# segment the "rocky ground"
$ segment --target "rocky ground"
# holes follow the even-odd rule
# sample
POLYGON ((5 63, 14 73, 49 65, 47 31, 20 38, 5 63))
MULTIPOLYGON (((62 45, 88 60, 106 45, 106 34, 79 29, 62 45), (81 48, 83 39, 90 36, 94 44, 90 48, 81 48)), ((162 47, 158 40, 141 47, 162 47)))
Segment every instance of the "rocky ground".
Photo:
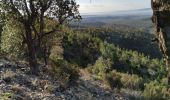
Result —
POLYGON ((56 81, 42 70, 39 76, 36 76, 29 74, 29 70, 26 66, 28 65, 22 64, 12 63, 12 62, 1 58, 0 63, 0 100, 129 100, 130 96, 128 94, 119 92, 114 92, 108 89, 104 88, 105 86, 100 81, 96 81, 92 80, 91 75, 86 71, 81 70, 80 73, 81 73, 80 78, 77 83, 77 84, 66 89, 62 89, 59 83, 59 82, 56 81))

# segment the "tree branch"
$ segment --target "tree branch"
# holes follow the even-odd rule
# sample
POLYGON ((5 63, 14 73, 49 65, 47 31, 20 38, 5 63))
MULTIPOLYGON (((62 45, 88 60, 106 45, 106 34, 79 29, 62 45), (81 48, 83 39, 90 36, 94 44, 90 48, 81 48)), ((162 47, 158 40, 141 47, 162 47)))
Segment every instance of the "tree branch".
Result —
POLYGON ((24 6, 27 14, 28 16, 29 17, 30 17, 30 13, 27 5, 27 1, 25 0, 24 1, 25 6, 24 6))
POLYGON ((41 39, 46 36, 51 34, 55 32, 61 32, 63 31, 59 30, 54 29, 54 30, 47 32, 41 35, 40 38, 41 39))
POLYGON ((22 15, 19 10, 18 10, 14 4, 13 0, 10 0, 11 8, 12 11, 17 13, 19 15, 20 19, 17 20, 20 21, 22 23, 24 23, 24 19, 22 15))

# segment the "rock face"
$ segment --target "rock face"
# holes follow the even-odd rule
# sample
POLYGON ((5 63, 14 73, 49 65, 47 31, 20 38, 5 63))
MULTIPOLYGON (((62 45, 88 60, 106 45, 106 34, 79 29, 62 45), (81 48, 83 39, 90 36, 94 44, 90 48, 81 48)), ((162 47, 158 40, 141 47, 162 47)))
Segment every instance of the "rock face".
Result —
POLYGON ((166 64, 168 68, 168 74, 169 72, 168 77, 169 83, 170 85, 170 68, 169 70, 170 64, 170 0, 151 0, 152 7, 153 11, 153 15, 152 20, 154 24, 156 33, 157 40, 161 51, 166 62, 166 64))

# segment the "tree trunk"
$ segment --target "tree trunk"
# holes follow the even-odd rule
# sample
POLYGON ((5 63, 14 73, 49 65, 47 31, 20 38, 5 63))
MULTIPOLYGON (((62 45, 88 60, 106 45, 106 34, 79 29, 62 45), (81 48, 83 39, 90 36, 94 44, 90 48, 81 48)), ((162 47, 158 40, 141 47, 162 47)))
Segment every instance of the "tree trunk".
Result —
POLYGON ((38 64, 37 66, 36 52, 33 40, 32 36, 32 32, 31 27, 27 24, 25 24, 25 31, 26 37, 26 41, 28 52, 29 60, 30 70, 32 74, 38 75, 39 71, 38 64))
POLYGON ((152 7, 153 11, 153 15, 152 20, 155 26, 157 39, 158 41, 159 46, 165 60, 167 67, 167 71, 168 83, 170 86, 170 68, 169 70, 170 66, 170 1, 168 0, 151 0, 152 7))
POLYGON ((44 64, 47 65, 48 63, 47 58, 48 60, 47 55, 47 47, 45 45, 43 52, 44 64))
POLYGON ((32 74, 36 74, 37 75, 39 71, 37 63, 36 55, 35 48, 33 44, 34 43, 30 41, 30 42, 27 43, 28 50, 29 60, 30 70, 32 74))

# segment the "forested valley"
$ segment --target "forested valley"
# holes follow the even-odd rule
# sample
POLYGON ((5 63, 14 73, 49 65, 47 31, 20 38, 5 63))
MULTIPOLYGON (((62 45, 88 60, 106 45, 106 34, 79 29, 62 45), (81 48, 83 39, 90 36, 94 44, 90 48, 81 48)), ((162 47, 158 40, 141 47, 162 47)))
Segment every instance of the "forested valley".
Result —
POLYGON ((121 16, 92 16, 82 15, 79 12, 79 4, 77 4, 76 0, 0 0, 0 100, 170 100, 170 89, 168 83, 166 66, 158 45, 154 40, 155 36, 153 26, 150 17, 152 15, 135 15, 131 16, 127 15, 121 16))

